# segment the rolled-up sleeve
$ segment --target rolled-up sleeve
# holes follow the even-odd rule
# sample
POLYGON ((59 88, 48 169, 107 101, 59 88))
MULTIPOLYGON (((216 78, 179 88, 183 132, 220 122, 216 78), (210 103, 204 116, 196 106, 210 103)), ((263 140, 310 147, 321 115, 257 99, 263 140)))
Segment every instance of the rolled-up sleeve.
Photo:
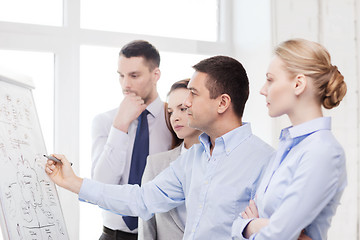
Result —
POLYGON ((243 235, 243 233, 246 227, 254 218, 247 219, 243 219, 240 215, 234 222, 232 226, 232 238, 235 240, 246 240, 246 239, 243 235))
POLYGON ((84 179, 84 180, 79 193, 79 200, 82 201, 98 205, 102 208, 120 215, 134 216, 138 216, 146 220, 152 217, 153 213, 160 212, 166 212, 173 208, 178 206, 183 203, 185 199, 182 187, 182 182, 177 175, 177 171, 183 171, 180 162, 166 169, 153 180, 145 184, 141 187, 134 185, 127 184, 123 185, 107 184, 101 183, 94 180, 84 179))

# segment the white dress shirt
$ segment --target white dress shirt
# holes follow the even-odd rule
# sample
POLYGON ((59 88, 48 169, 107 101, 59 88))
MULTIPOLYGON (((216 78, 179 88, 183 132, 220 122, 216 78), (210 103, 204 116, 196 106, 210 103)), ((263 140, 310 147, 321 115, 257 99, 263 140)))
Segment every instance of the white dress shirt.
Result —
MULTIPOLYGON (((138 120, 134 120, 130 125, 127 133, 121 131, 112 126, 114 118, 119 109, 115 109, 98 115, 94 118, 92 128, 92 166, 91 173, 92 179, 105 183, 116 184, 127 184, 129 176, 133 146, 135 138, 138 120)), ((153 154, 169 150, 171 146, 172 138, 171 134, 166 125, 165 120, 164 104, 159 97, 145 108, 151 113, 147 115, 149 128, 149 154, 153 154)), ((103 225, 114 230, 120 230, 128 232, 137 232, 137 229, 130 231, 124 222, 122 217, 107 211, 103 211, 103 225)))

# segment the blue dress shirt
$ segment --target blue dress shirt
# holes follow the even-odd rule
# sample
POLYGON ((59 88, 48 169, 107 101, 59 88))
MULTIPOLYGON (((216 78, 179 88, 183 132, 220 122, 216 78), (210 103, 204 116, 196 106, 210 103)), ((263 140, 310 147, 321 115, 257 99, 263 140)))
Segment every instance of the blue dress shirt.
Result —
MULTIPOLYGON (((279 148, 274 159, 271 161, 257 192, 257 196, 255 201, 258 208, 260 218, 269 218, 269 225, 265 227, 257 234, 253 234, 250 239, 255 240, 272 239, 297 240, 303 228, 306 230, 306 234, 314 240, 327 239, 327 232, 330 226, 331 219, 334 215, 344 189, 347 183, 346 176, 345 155, 343 149, 331 133, 331 119, 327 117, 312 120, 296 126, 283 129, 281 133, 279 148)), ((237 239, 244 239, 242 233, 250 220, 239 217, 233 224, 233 236, 237 239)))
POLYGON ((231 239, 231 226, 239 214, 246 206, 255 193, 263 171, 266 167, 274 152, 270 146, 252 134, 250 124, 245 124, 216 139, 212 154, 210 156, 210 145, 209 136, 205 134, 200 135, 200 144, 195 145, 171 164, 153 180, 145 184, 141 188, 137 185, 108 185, 88 179, 84 179, 79 195, 80 200, 85 200, 122 215, 128 215, 139 216, 145 220, 150 218, 155 212, 165 212, 180 205, 185 201, 187 214, 184 239, 231 239))

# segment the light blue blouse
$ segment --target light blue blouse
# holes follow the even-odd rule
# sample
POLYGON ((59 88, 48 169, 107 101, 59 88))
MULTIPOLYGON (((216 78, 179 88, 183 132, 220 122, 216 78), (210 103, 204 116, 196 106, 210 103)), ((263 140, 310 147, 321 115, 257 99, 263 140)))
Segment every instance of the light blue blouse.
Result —
POLYGON ((136 215, 148 220, 155 212, 165 212, 184 203, 186 204, 187 215, 184 235, 184 239, 214 239, 219 240, 231 238, 231 227, 241 210, 245 208, 249 200, 254 196, 262 175, 274 152, 270 146, 252 134, 250 124, 245 124, 216 139, 214 148, 210 156, 210 143, 208 134, 201 134, 200 143, 195 145, 170 164, 170 167, 161 172, 155 179, 145 184, 141 188, 137 185, 107 185, 88 179, 84 180, 79 194, 79 198, 90 202, 123 215, 136 215))
MULTIPOLYGON (((331 133, 331 119, 327 117, 321 117, 296 126, 283 129, 281 133, 279 148, 274 158, 270 164, 259 187, 255 201, 258 208, 260 218, 269 218, 269 225, 265 227, 257 234, 253 234, 249 239, 256 240, 277 240, 284 239, 288 240, 297 239, 303 229, 307 230, 306 234, 314 240, 327 239, 327 232, 330 226, 331 219, 334 215, 344 189, 347 183, 346 176, 345 155, 343 149, 331 133)), ((236 239, 244 239, 242 233, 244 229, 251 220, 245 220, 240 217, 233 223, 232 236, 236 239)))

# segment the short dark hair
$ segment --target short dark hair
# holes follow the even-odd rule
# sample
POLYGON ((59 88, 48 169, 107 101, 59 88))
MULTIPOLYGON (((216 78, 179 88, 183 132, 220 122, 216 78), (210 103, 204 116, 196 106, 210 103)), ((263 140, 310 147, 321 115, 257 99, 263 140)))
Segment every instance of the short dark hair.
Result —
POLYGON ((242 117, 246 102, 248 98, 249 94, 249 83, 246 71, 240 62, 230 57, 224 56, 215 56, 203 60, 192 67, 199 72, 205 73, 209 76, 206 80, 206 86, 210 93, 210 98, 214 99, 223 94, 227 94, 230 96, 232 104, 234 111, 237 116, 242 117))
POLYGON ((146 41, 142 40, 135 40, 131 42, 122 47, 120 51, 119 56, 123 55, 127 58, 136 57, 142 57, 145 59, 149 66, 150 70, 152 70, 155 68, 160 66, 160 55, 158 51, 153 45, 146 41))

